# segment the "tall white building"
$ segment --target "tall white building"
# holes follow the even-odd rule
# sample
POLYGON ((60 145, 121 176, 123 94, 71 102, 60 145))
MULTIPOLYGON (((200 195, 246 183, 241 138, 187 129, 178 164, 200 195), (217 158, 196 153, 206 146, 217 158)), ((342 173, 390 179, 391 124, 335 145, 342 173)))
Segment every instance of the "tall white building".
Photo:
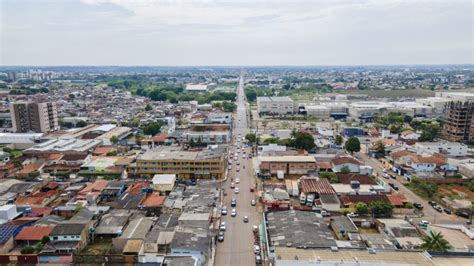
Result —
POLYGON ((257 97, 257 109, 259 114, 293 114, 294 112, 294 102, 291 98, 284 96, 286 97, 257 97))

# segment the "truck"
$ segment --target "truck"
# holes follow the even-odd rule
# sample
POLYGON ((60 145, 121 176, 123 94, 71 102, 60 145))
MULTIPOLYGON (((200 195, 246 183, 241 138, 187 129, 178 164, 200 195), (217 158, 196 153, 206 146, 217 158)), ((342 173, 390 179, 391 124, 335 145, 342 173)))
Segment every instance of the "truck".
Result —
POLYGON ((306 196, 304 192, 301 192, 299 199, 300 199, 300 203, 301 205, 305 205, 306 203, 306 196))
POLYGON ((309 207, 313 206, 313 205, 315 198, 315 194, 313 193, 309 193, 306 199, 306 206, 310 206, 309 207))

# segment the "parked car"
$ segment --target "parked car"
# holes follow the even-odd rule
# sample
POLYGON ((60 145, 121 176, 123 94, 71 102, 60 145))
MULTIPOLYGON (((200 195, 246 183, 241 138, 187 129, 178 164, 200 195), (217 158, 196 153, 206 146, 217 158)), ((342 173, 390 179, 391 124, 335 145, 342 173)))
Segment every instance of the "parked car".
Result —
POLYGON ((220 231, 218 234, 218 242, 223 242, 224 240, 224 231, 220 231))
POLYGON ((419 222, 420 227, 421 226, 425 226, 429 225, 429 222, 425 220, 423 220, 419 222))
POLYGON ((261 265, 262 264, 262 260, 260 255, 256 254, 258 255, 255 255, 255 259, 256 265, 261 265))
POLYGON ((243 222, 246 223, 250 220, 249 219, 248 216, 244 216, 243 218, 243 222))
POLYGON ((347 214, 348 217, 355 218, 359 216, 357 213, 351 212, 347 214))
POLYGON ((445 208, 443 209, 446 214, 452 214, 451 210, 447 208, 445 208))
POLYGON ((458 216, 469 219, 470 217, 470 212, 467 210, 457 210, 455 214, 458 216))
POLYGON ((227 215, 227 211, 228 213, 227 208, 226 206, 223 206, 221 210, 221 214, 223 215, 227 215))
POLYGON ((441 213, 442 211, 443 213, 443 208, 442 207, 438 205, 434 205, 433 208, 437 211, 441 213))
POLYGON ((236 184, 239 184, 240 183, 240 179, 238 178, 236 178, 235 181, 236 184))
POLYGON ((423 210, 423 205, 420 203, 415 203, 413 204, 415 208, 419 210, 423 210))
POLYGON ((253 249, 255 254, 260 254, 261 250, 259 245, 254 245, 253 249))
POLYGON ((232 209, 231 214, 232 217, 236 217, 237 214, 236 209, 232 209))
POLYGON ((254 192, 255 190, 255 188, 254 187, 250 187, 250 192, 254 192))
POLYGON ((236 187, 234 191, 236 195, 237 194, 240 192, 240 191, 238 187, 236 187))
POLYGON ((232 188, 235 188, 235 183, 233 182, 231 182, 230 187, 230 188, 234 189, 232 188))
POLYGON ((237 199, 233 198, 231 200, 231 206, 234 207, 236 206, 236 200, 237 199))
POLYGON ((400 190, 399 189, 399 187, 393 183, 388 183, 390 187, 391 187, 396 191, 400 190))
POLYGON ((224 220, 223 222, 221 222, 220 226, 220 230, 223 231, 227 230, 226 229, 226 224, 224 220))

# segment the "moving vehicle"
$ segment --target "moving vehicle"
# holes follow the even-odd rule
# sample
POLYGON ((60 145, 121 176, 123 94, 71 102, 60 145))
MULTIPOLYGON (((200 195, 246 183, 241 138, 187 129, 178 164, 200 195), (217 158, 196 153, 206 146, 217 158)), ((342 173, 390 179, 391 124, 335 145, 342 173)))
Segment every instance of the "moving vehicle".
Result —
POLYGON ((232 217, 236 217, 237 214, 236 209, 232 209, 231 214, 232 217))
POLYGON ((237 165, 236 171, 239 172, 240 171, 240 167, 238 166, 237 165))
POLYGON ((430 224, 427 220, 423 220, 419 222, 419 225, 422 226, 426 227, 426 226, 430 224))
POLYGON ((225 206, 223 206, 221 210, 221 214, 223 215, 227 215, 227 207, 225 206))
POLYGON ((236 206, 236 200, 237 199, 233 198, 231 200, 231 206, 234 207, 236 206))
POLYGON ((258 255, 255 255, 255 259, 256 265, 261 265, 262 264, 262 260, 260 255, 256 254, 258 255))
POLYGON ((235 183, 233 182, 231 182, 230 188, 233 189, 235 188, 235 183))
POLYGON ((390 187, 391 187, 396 191, 400 190, 399 189, 399 187, 393 183, 388 183, 390 187))
POLYGON ((251 206, 255 206, 256 205, 256 201, 254 200, 255 199, 251 200, 251 206))
POLYGON ((240 179, 238 178, 236 178, 235 181, 236 184, 239 184, 240 183, 240 179))
POLYGON ((249 219, 248 216, 244 216, 243 218, 243 222, 246 223, 250 220, 249 219))
POLYGON ((224 240, 224 231, 220 231, 218 234, 218 242, 223 242, 224 240))
POLYGON ((250 192, 254 192, 255 190, 255 188, 254 187, 250 187, 250 192))
POLYGON ((240 191, 238 187, 236 187, 234 191, 235 194, 238 194, 240 191))

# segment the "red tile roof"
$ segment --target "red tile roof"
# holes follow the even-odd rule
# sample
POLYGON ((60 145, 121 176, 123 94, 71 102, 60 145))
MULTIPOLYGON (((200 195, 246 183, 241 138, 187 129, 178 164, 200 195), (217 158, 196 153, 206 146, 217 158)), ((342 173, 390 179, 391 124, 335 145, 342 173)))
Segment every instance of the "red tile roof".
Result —
POLYGON ((390 203, 395 206, 403 206, 404 204, 404 203, 408 202, 408 201, 404 195, 400 193, 397 193, 393 194, 387 195, 387 197, 390 203))
POLYGON ((15 201, 17 205, 25 205, 38 206, 42 206, 44 202, 45 199, 52 198, 58 195, 60 193, 59 192, 55 190, 51 190, 47 192, 38 192, 32 195, 24 196, 18 196, 15 201))
POLYGON ((352 163, 351 164, 361 165, 361 163, 357 160, 351 157, 339 157, 341 158, 336 158, 331 161, 332 164, 337 165, 352 163))
POLYGON ((17 240, 26 240, 41 241, 44 236, 48 236, 53 230, 55 226, 27 226, 22 229, 14 239, 17 240))
POLYGON ((319 162, 317 163, 319 168, 322 169, 331 169, 332 167, 331 163, 329 162, 319 162))
POLYGON ((166 134, 159 134, 161 135, 157 135, 153 137, 152 138, 153 142, 163 142, 167 139, 168 135, 166 134))
POLYGON ((158 207, 162 206, 166 198, 165 196, 160 196, 160 193, 157 192, 149 194, 145 199, 144 199, 140 205, 142 205, 145 207, 158 207))
POLYGON ((397 159, 404 156, 408 156, 415 155, 415 154, 409 151, 405 150, 401 150, 401 151, 392 152, 390 155, 393 159, 397 159))
POLYGON ((300 179, 300 185, 302 192, 307 193, 331 194, 335 194, 336 193, 333 188, 330 184, 328 180, 324 178, 319 179, 309 178, 304 178, 300 179))
POLYGON ((345 196, 341 196, 340 199, 343 204, 347 206, 348 205, 355 204, 359 202, 366 203, 368 203, 372 201, 389 201, 386 195, 347 195, 345 196))
POLYGON ((338 173, 336 174, 339 180, 339 183, 346 184, 350 184, 351 181, 359 181, 360 184, 369 185, 377 185, 377 182, 368 176, 369 175, 365 175, 354 173, 350 173, 346 174, 342 173, 338 173))

